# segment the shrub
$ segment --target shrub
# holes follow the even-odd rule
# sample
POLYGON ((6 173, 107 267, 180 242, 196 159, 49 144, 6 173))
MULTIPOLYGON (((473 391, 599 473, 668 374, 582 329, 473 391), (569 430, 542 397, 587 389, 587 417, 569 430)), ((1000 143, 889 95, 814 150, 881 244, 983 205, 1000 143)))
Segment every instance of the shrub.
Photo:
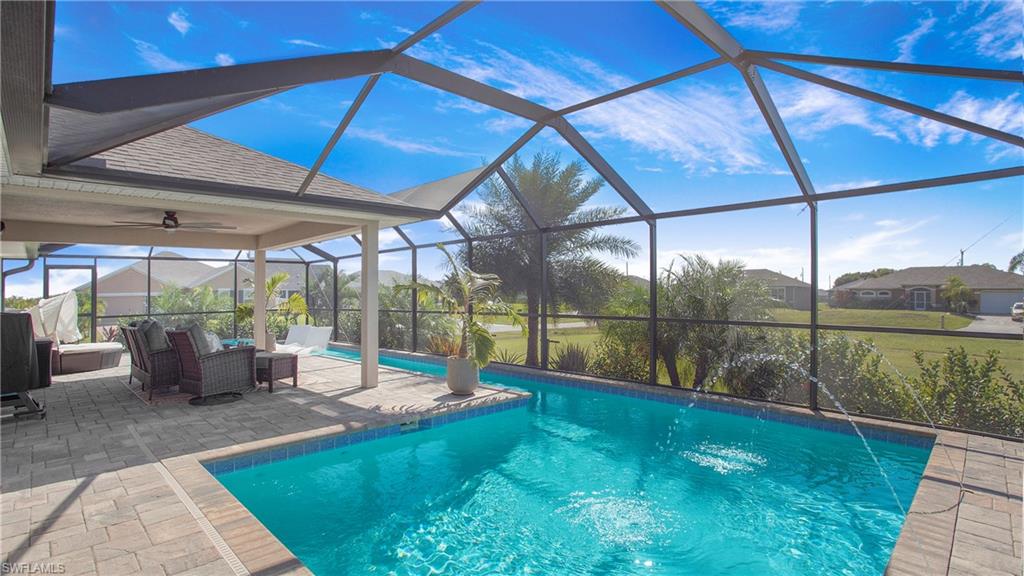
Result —
POLYGON ((521 353, 515 353, 505 349, 499 349, 495 355, 495 361, 506 364, 522 365, 525 360, 525 356, 521 353))
POLYGON ((604 337, 597 344, 595 349, 596 353, 591 363, 590 369, 594 373, 601 376, 638 381, 648 381, 648 354, 645 341, 642 345, 633 344, 612 338, 604 337))
POLYGON ((574 343, 570 343, 561 347, 550 360, 550 369, 568 372, 586 373, 590 371, 591 367, 591 363, 590 350, 574 343))

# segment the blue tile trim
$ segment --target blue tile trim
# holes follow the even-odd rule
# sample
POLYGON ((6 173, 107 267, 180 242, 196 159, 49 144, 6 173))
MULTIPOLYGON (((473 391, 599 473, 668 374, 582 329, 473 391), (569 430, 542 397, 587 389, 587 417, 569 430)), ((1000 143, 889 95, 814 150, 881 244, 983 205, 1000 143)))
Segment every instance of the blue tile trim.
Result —
MULTIPOLYGON (((275 448, 271 448, 234 457, 204 462, 202 464, 214 476, 225 473, 247 469, 256 466, 299 457, 333 449, 394 436, 401 434, 401 425, 394 424, 388 426, 343 433, 321 438, 315 438, 275 448)), ((509 401, 421 418, 416 421, 418 430, 433 428, 456 422, 518 408, 524 408, 528 403, 527 396, 509 401)))
MULTIPOLYGON (((556 385, 707 410, 778 422, 786 424, 856 436, 853 426, 843 420, 788 413, 766 404, 763 408, 754 408, 712 397, 692 397, 656 389, 640 390, 627 386, 617 386, 590 380, 560 377, 552 373, 544 373, 491 363, 483 372, 511 376, 525 381, 556 385)), ((928 449, 932 447, 935 439, 933 435, 915 434, 864 423, 858 423, 860 430, 866 438, 928 449)), ((394 351, 381 351, 379 356, 440 365, 445 364, 445 359, 428 355, 405 353, 394 351)))

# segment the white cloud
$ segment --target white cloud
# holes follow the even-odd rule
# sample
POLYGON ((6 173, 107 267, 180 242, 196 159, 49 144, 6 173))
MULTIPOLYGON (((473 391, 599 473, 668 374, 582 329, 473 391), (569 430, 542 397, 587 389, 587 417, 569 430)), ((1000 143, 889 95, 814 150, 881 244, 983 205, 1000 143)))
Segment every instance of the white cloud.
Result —
POLYGON ((481 155, 475 153, 457 150, 452 148, 417 140, 410 140, 389 134, 383 130, 375 129, 366 129, 355 127, 350 127, 345 134, 351 137, 370 141, 411 154, 425 154, 452 157, 477 157, 481 155))
POLYGON ((411 35, 415 33, 415 31, 411 29, 401 26, 396 25, 392 28, 398 33, 406 35, 411 35))
POLYGON ((785 118, 788 129, 800 137, 811 139, 840 126, 852 126, 864 129, 874 135, 895 141, 899 140, 898 132, 894 127, 872 116, 864 101, 816 84, 804 82, 793 82, 773 90, 781 115, 785 118))
POLYGON ((899 50, 899 55, 896 62, 913 62, 913 51, 916 45, 923 37, 931 32, 937 22, 937 18, 931 16, 918 20, 918 25, 914 30, 896 40, 896 43, 899 50))
POLYGON ((875 222, 872 230, 850 239, 831 250, 827 251, 827 260, 841 262, 863 262, 883 254, 890 258, 902 256, 910 256, 908 250, 918 247, 923 243, 923 239, 912 234, 930 222, 930 218, 911 221, 890 219, 875 222))
POLYGON ((196 67, 193 64, 173 59, 160 51, 159 47, 153 44, 139 39, 131 38, 136 47, 136 52, 145 63, 155 70, 160 72, 177 71, 196 67))
MULTIPOLYGON (((980 55, 993 58, 1000 61, 1019 60, 1024 58, 1024 18, 1022 18, 1022 6, 1020 0, 1012 0, 1005 2, 994 2, 990 5, 997 7, 994 11, 990 13, 980 22, 970 27, 963 33, 964 37, 973 40, 976 53, 980 55)), ((990 4, 986 3, 983 9, 987 9, 990 4)))
POLYGON ((168 15, 167 22, 179 32, 183 36, 188 33, 192 26, 192 24, 188 19, 188 13, 183 9, 179 8, 168 15))
POLYGON ((855 181, 838 182, 826 185, 821 188, 818 192, 829 192, 862 188, 877 186, 881 184, 881 180, 859 180, 855 181))
POLYGON ((61 38, 73 36, 74 32, 71 27, 59 24, 55 24, 54 29, 54 35, 61 38))
POLYGON ((730 3, 727 8, 723 5, 711 5, 712 10, 722 21, 726 27, 733 27, 756 30, 771 33, 780 33, 790 30, 799 23, 799 17, 802 7, 801 2, 793 1, 773 1, 771 2, 750 2, 730 3))
POLYGON ((483 124, 484 129, 491 133, 504 134, 513 131, 524 131, 532 125, 530 121, 517 116, 504 116, 487 120, 483 124))
MULTIPOLYGON (((961 90, 956 92, 950 99, 936 107, 938 111, 979 124, 1014 134, 1020 134, 1024 129, 1024 114, 1018 91, 1008 95, 1004 98, 976 98, 961 90)), ((965 136, 970 136, 975 141, 980 141, 983 137, 946 124, 920 117, 900 113, 892 115, 902 119, 901 129, 910 141, 931 149, 941 143, 954 145, 962 142, 965 136)), ((989 162, 994 162, 1010 153, 1020 153, 1019 148, 999 142, 992 141, 987 150, 989 162)))
POLYGON ((332 49, 331 47, 326 45, 314 42, 306 39, 297 38, 295 39, 289 39, 284 41, 285 43, 298 46, 309 47, 323 49, 332 49))
POLYGON ((1015 231, 1001 236, 998 240, 998 244, 1001 246, 1016 249, 1024 248, 1024 231, 1015 231))
POLYGON ((235 64, 234 58, 230 55, 226 53, 218 53, 215 57, 215 62, 220 66, 230 66, 235 64))
POLYGON ((635 170, 642 172, 661 173, 665 171, 662 167, 658 167, 635 166, 635 170))
MULTIPOLYGON (((675 162, 694 172, 761 173, 786 173, 766 157, 776 158, 777 154, 755 104, 744 87, 738 84, 727 88, 689 78, 686 82, 642 92, 572 114, 569 118, 587 137, 620 141, 633 148, 661 159, 675 162)), ((433 35, 429 40, 412 48, 413 55, 482 82, 497 86, 516 95, 557 109, 587 100, 608 91, 634 84, 635 80, 604 69, 594 62, 567 54, 547 53, 541 58, 528 59, 488 43, 478 43, 471 58, 460 53, 433 35)), ((510 124, 498 121, 491 124, 492 129, 506 129, 510 124)))

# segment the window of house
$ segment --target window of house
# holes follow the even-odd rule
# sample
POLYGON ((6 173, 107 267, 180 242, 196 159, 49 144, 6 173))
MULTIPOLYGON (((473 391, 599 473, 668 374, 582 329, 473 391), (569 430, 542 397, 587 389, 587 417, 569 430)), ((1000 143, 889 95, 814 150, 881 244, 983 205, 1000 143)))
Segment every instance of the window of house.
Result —
POLYGON ((863 297, 872 298, 876 296, 875 292, 873 291, 868 290, 864 291, 860 291, 860 296, 863 297))
POLYGON ((786 291, 784 287, 771 287, 771 297, 776 300, 785 301, 786 297, 786 291))
POLYGON ((891 297, 891 292, 889 291, 878 291, 877 294, 878 297, 882 297, 886 298, 891 297))

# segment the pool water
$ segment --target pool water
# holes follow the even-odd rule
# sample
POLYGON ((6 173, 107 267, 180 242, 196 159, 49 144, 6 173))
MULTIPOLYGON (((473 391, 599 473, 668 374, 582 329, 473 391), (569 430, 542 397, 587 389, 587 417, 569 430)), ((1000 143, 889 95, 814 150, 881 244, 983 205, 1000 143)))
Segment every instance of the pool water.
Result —
MULTIPOLYGON (((882 575, 903 522, 902 514, 859 438, 782 423, 487 374, 484 381, 526 389, 534 394, 527 407, 219 475, 218 479, 313 572, 320 575, 533 574, 563 575, 642 574, 679 575, 882 575)), ((930 451, 880 440, 870 443, 904 505, 909 507, 930 451)), ((382 357, 380 363, 438 374, 441 366, 382 357)))

